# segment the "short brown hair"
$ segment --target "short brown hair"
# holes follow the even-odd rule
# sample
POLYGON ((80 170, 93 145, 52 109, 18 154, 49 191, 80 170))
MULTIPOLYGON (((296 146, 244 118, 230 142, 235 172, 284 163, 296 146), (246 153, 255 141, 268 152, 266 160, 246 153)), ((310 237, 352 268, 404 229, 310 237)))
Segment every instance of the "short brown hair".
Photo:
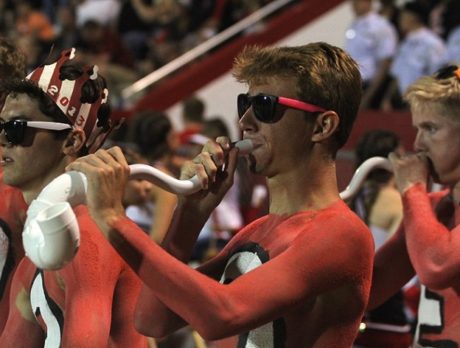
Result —
POLYGON ((261 84, 267 82, 270 77, 293 78, 297 80, 296 94, 300 100, 337 112, 340 119, 340 125, 335 137, 337 149, 344 145, 347 140, 358 111, 361 98, 361 76, 356 62, 342 49, 323 42, 318 42, 296 47, 263 47, 253 46, 247 47, 236 57, 233 68, 233 74, 239 82, 250 84, 261 84))

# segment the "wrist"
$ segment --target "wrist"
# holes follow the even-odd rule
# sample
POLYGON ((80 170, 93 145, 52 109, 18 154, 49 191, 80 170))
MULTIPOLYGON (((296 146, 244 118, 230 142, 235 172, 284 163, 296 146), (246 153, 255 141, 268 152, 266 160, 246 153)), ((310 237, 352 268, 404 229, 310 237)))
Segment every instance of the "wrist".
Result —
POLYGON ((92 216, 95 221, 103 234, 108 239, 110 232, 114 227, 117 221, 121 218, 126 217, 124 210, 121 212, 114 209, 108 209, 106 210, 97 212, 97 214, 92 214, 92 216))
POLYGON ((182 215, 192 216, 196 217, 205 216, 206 218, 211 214, 215 207, 209 207, 204 204, 200 204, 200 201, 196 199, 190 199, 186 197, 180 197, 178 200, 176 209, 181 212, 182 215))
POLYGON ((426 192, 426 183, 422 182, 410 182, 412 183, 408 183, 400 189, 401 195, 404 195, 409 191, 416 187, 419 189, 424 189, 426 192))

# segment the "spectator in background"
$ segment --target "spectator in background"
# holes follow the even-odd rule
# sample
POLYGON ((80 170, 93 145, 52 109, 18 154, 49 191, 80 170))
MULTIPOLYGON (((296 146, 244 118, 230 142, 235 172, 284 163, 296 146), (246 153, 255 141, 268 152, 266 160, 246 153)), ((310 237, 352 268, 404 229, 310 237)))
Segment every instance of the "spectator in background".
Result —
POLYGON ((133 68, 133 58, 130 53, 122 44, 118 35, 114 32, 105 27, 96 21, 92 20, 87 20, 80 29, 79 37, 76 45, 87 54, 93 55, 97 59, 104 62, 115 64, 128 68, 133 68))
POLYGON ((381 100, 381 96, 388 82, 388 73, 392 58, 396 52, 397 42, 397 34, 395 29, 387 19, 373 11, 372 4, 372 0, 352 0, 353 9, 356 17, 351 26, 346 32, 346 36, 345 49, 359 65, 362 78, 364 91, 361 103, 361 108, 366 109, 371 108, 375 109, 379 108, 381 100))
POLYGON ((86 22, 90 20, 95 21, 102 26, 111 28, 115 26, 116 21, 119 17, 120 5, 120 1, 116 0, 77 0, 76 11, 77 24, 79 27, 83 26, 86 22))
POLYGON ((19 35, 34 35, 42 44, 51 44, 55 37, 55 33, 51 21, 40 10, 35 7, 37 3, 31 0, 18 0, 16 3, 16 29, 19 35))
POLYGON ((76 16, 74 7, 70 5, 67 6, 59 6, 56 10, 56 23, 55 27, 56 31, 56 38, 54 42, 53 52, 51 53, 57 54, 61 51, 70 47, 75 47, 78 37, 78 29, 76 25, 76 16))
POLYGON ((408 86, 424 75, 429 75, 433 73, 446 63, 447 59, 447 54, 446 47, 442 39, 430 29, 428 28, 429 12, 429 8, 416 1, 406 3, 402 8, 399 19, 401 32, 405 36, 393 61, 390 71, 393 80, 387 90, 382 105, 384 110, 407 108, 401 97, 405 92, 408 86))
POLYGON ((138 60, 144 60, 147 56, 148 47, 147 42, 151 34, 152 24, 141 17, 135 9, 131 0, 121 0, 121 7, 119 17, 117 21, 117 29, 124 45, 128 49, 132 52, 135 59, 138 60))
POLYGON ((14 5, 11 0, 0 0, 0 33, 2 33, 2 36, 8 37, 12 37, 15 33, 14 32, 15 28, 14 19, 14 5))
MULTIPOLYGON (((123 196, 123 206, 126 208, 132 205, 142 205, 146 204, 149 198, 150 192, 152 185, 149 181, 140 179, 134 180, 129 180, 125 188, 125 192, 123 196)), ((129 165, 134 164, 147 164, 147 161, 139 154, 135 151, 124 145, 116 144, 121 147, 124 155, 129 165)))
POLYGON ((121 90, 134 82, 138 77, 134 69, 134 61, 132 55, 123 45, 118 34, 94 20, 87 20, 80 29, 79 34, 79 38, 77 39, 76 46, 84 60, 94 62, 98 65, 102 74, 107 77, 107 82, 111 92, 112 103, 116 105, 121 101, 121 90))
MULTIPOLYGON (((178 145, 177 136, 168 117, 163 112, 154 112, 146 111, 135 115, 130 121, 127 141, 136 144, 139 152, 150 164, 170 175, 174 176, 178 176, 178 169, 174 167, 172 159, 175 150, 178 145)), ((128 207, 127 211, 127 215, 147 232, 156 243, 161 242, 169 226, 177 200, 175 195, 155 185, 150 188, 149 198, 146 204, 128 207)))
MULTIPOLYGON (((384 169, 375 169, 369 173, 363 186, 351 201, 350 206, 363 220, 369 227, 372 233, 376 250, 380 248, 396 231, 402 221, 403 213, 401 197, 395 185, 393 174, 384 169)), ((411 328, 406 317, 403 291, 400 290, 380 306, 366 313, 364 320, 365 328, 357 337, 355 344, 360 347, 405 348, 409 346, 412 341, 411 328)), ((360 166, 365 160, 377 156, 386 157, 392 152, 404 153, 399 138, 394 132, 383 130, 374 130, 366 133, 361 137, 356 148, 356 167, 360 166)))
MULTIPOLYGON (((270 1, 264 0, 226 0, 221 13, 219 31, 222 31, 256 11, 270 1)), ((248 31, 251 31, 258 28, 249 28, 248 31)))
POLYGON ((446 38, 447 42, 447 58, 450 63, 456 64, 460 64, 460 1, 456 0, 450 0, 446 3, 443 15, 443 22, 444 34, 446 38))
POLYGON ((181 144, 186 144, 190 136, 194 134, 201 133, 203 126, 205 115, 206 106, 203 100, 196 96, 193 96, 186 99, 182 103, 182 111, 183 131, 179 133, 179 139, 181 144))
POLYGON ((152 68, 155 69, 165 64, 174 59, 183 52, 182 45, 182 41, 187 34, 188 24, 188 14, 185 10, 185 6, 180 1, 174 0, 160 0, 148 3, 143 0, 130 0, 133 8, 140 19, 146 23, 150 24, 149 57, 153 66, 152 68))
POLYGON ((398 34, 398 36, 400 35, 399 26, 399 22, 398 22, 400 10, 398 5, 396 4, 396 0, 380 0, 379 3, 380 5, 378 13, 382 16, 384 17, 393 25, 396 30, 398 34))
MULTIPOLYGON (((19 263, 24 256, 24 252, 22 244, 22 236, 23 224, 25 220, 27 206, 23 198, 21 191, 5 184, 3 180, 3 163, 5 160, 2 154, 2 147, 0 147, 1 168, 0 173, 0 265, 0 336, 1 336, 8 317, 9 309, 9 297, 13 275, 19 263)), ((6 80, 11 78, 22 79, 25 75, 25 66, 26 60, 24 54, 13 45, 13 43, 5 38, 0 37, 0 110, 2 109, 6 96, 6 91, 3 84, 6 80)))
POLYGON ((32 45, 36 45, 34 54, 38 55, 36 61, 31 62, 34 66, 39 61, 43 61, 48 56, 56 35, 52 24, 48 18, 37 7, 37 3, 32 0, 19 0, 16 4, 15 10, 16 20, 15 25, 18 37, 18 39, 27 38, 29 39, 32 45))
POLYGON ((35 67, 39 64, 38 62, 42 61, 42 49, 39 42, 35 37, 31 36, 19 36, 15 41, 16 46, 17 44, 18 49, 25 53, 26 61, 26 68, 27 72, 32 71, 34 67, 35 67))

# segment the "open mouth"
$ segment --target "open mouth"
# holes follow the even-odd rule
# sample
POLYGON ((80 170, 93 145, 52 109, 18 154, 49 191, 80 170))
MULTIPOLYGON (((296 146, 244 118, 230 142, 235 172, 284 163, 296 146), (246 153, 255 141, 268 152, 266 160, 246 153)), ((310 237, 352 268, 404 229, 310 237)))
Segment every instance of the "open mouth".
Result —
POLYGON ((0 160, 0 165, 3 166, 7 165, 8 164, 13 162, 13 161, 10 157, 4 156, 2 156, 0 160))

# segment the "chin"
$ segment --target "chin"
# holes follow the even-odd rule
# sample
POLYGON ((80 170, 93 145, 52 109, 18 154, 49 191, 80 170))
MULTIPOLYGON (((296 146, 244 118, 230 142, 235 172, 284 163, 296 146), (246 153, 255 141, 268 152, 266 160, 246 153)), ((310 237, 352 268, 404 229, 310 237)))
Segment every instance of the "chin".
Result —
POLYGON ((11 186, 15 186, 16 180, 8 175, 7 171, 4 170, 3 172, 3 176, 2 181, 7 185, 11 186))

